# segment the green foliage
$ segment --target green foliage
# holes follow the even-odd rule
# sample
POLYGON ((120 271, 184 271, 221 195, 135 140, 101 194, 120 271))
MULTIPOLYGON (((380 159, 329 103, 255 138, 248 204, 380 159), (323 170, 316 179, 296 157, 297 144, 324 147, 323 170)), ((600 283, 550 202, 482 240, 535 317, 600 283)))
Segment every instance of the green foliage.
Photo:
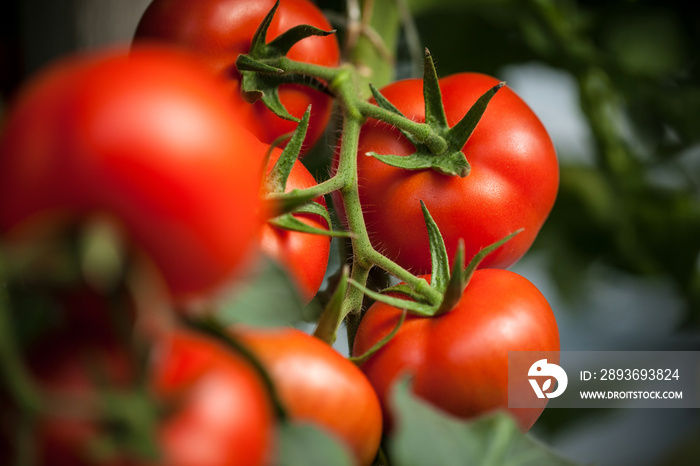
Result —
POLYGON ((220 306, 217 310, 217 319, 224 325, 239 323, 258 326, 280 326, 298 324, 305 321, 313 321, 320 312, 315 302, 304 306, 294 285, 287 274, 281 267, 271 260, 261 260, 257 268, 257 273, 238 282, 236 286, 231 293, 223 298, 220 306))
POLYGON ((557 456, 541 444, 527 436, 523 436, 512 419, 504 413, 496 413, 471 421, 465 421, 447 416, 411 393, 409 380, 405 379, 395 386, 393 394, 393 407, 396 413, 397 425, 390 439, 389 450, 393 465, 402 466, 421 466, 431 464, 439 464, 443 466, 459 466, 467 464, 486 466, 524 466, 528 465, 549 466, 571 466, 575 464, 557 456))
POLYGON ((348 451, 335 440, 314 426, 307 424, 295 424, 287 422, 281 422, 278 428, 278 446, 275 464, 279 466, 324 466, 328 465, 351 466, 353 462, 348 451), (313 444, 313 448, 308 447, 313 444))

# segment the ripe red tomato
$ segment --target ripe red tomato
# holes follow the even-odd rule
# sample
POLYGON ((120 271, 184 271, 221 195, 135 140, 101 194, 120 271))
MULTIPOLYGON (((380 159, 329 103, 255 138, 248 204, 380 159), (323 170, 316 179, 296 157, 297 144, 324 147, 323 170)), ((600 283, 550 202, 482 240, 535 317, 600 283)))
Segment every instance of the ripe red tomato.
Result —
POLYGON ((0 232, 6 236, 24 237, 28 230, 40 232, 57 217, 74 219, 97 213, 106 213, 115 219, 160 271, 173 294, 179 298, 203 294, 225 283, 256 247, 260 224, 260 176, 267 147, 235 123, 234 111, 225 103, 226 90, 191 57, 165 47, 146 47, 123 51, 112 51, 71 58, 46 70, 24 90, 9 114, 0 141, 0 232))
MULTIPOLYGON (((310 302, 321 286, 327 268, 330 250, 330 240, 329 236, 286 230, 268 223, 262 228, 261 251, 278 262, 287 270, 297 286, 301 296, 306 303, 310 302)), ((301 161, 296 161, 287 180, 286 191, 309 188, 316 184, 314 177, 305 167, 301 161)), ((318 215, 310 214, 295 214, 296 218, 309 226, 320 229, 328 230, 328 225, 325 219, 318 215)), ((279 151, 276 151, 270 159, 268 167, 269 174, 279 156, 279 151)), ((325 200, 321 197, 313 200, 325 206, 325 200)))
MULTIPOLYGON (((467 418, 496 409, 506 409, 508 405, 508 351, 559 351, 558 328, 551 308, 537 288, 520 275, 501 269, 482 269, 475 272, 460 301, 452 311, 437 317, 408 316, 396 335, 361 366, 380 397, 387 425, 390 417, 387 406, 388 392, 394 382, 403 375, 412 374, 415 394, 447 412, 462 418, 467 418)), ((402 311, 384 303, 376 302, 369 309, 361 322, 354 342, 353 355, 360 356, 393 330, 399 321, 402 311)), ((523 430, 528 430, 541 414, 542 408, 518 408, 510 410, 523 430)))
MULTIPOLYGON (((419 200, 423 201, 443 234, 449 257, 453 259, 460 237, 465 240, 467 258, 472 257, 481 249, 523 227, 522 232, 491 254, 482 262, 481 267, 506 268, 518 260, 530 247, 553 206, 558 186, 558 165, 554 147, 544 127, 529 107, 509 87, 503 87, 492 99, 479 123, 462 150, 471 165, 471 173, 465 178, 447 176, 430 169, 410 171, 389 166, 371 157, 359 156, 358 161, 359 188, 366 224, 375 247, 403 266, 417 273, 430 273, 430 258, 427 232, 419 200)), ((439 80, 448 124, 453 127, 479 97, 499 82, 494 78, 476 73, 460 73, 439 80)), ((375 120, 369 120, 362 128, 358 154, 372 152, 405 156, 416 150, 396 129, 375 120)), ((390 84, 380 91, 407 117, 423 123, 425 117, 422 79, 410 79, 390 84)))
POLYGON ((360 465, 370 465, 377 453, 382 432, 382 422, 380 405, 374 390, 360 370, 355 365, 322 341, 295 329, 265 329, 235 328, 234 334, 254 352, 269 372, 283 403, 294 421, 308 421, 324 429, 345 443, 354 453, 360 465))
MULTIPOLYGON (((101 423, 106 392, 97 391, 105 386, 124 394, 133 392, 135 369, 134 364, 124 347, 109 339, 101 341, 89 334, 61 335, 43 341, 33 354, 30 367, 45 393, 53 396, 48 400, 64 400, 60 410, 40 417, 37 424, 37 463, 45 466, 122 465, 215 466, 267 464, 273 443, 274 420, 266 389, 254 369, 236 355, 209 339, 198 335, 176 332, 166 341, 160 343, 148 375, 154 408, 159 408, 164 417, 157 418, 153 440, 162 457, 157 461, 136 456, 133 451, 118 451, 111 457, 102 459, 94 456, 97 451, 93 449, 98 439, 125 432, 108 429, 119 425, 112 422, 101 423)), ((137 432, 142 436, 153 433, 137 432)))
MULTIPOLYGON (((243 100, 240 91, 240 75, 234 66, 238 55, 248 53, 252 39, 260 23, 274 4, 275 0, 153 0, 144 13, 138 25, 135 35, 135 42, 152 40, 169 42, 184 46, 199 55, 212 70, 229 82, 232 102, 240 117, 239 121, 265 143, 271 143, 281 135, 292 132, 296 127, 296 123, 280 118, 266 108, 262 102, 250 104, 243 100)), ((327 125, 331 112, 332 98, 320 92, 301 85, 285 84, 279 87, 280 100, 291 115, 301 118, 308 106, 312 107, 308 131, 305 141, 308 149, 318 140, 327 125)), ((308 0, 282 0, 266 36, 268 42, 297 25, 308 24, 327 31, 333 29, 320 10, 308 0)), ((289 59, 325 66, 335 66, 339 63, 340 51, 335 36, 306 38, 294 45, 287 54, 289 59)))
POLYGON ((258 465, 269 464, 274 428, 274 420, 266 389, 253 369, 239 357, 226 348, 202 336, 180 332, 172 335, 171 341, 164 343, 154 365, 152 376, 152 388, 158 399, 172 403, 175 410, 160 429, 159 438, 164 454, 163 464, 170 466, 258 465))

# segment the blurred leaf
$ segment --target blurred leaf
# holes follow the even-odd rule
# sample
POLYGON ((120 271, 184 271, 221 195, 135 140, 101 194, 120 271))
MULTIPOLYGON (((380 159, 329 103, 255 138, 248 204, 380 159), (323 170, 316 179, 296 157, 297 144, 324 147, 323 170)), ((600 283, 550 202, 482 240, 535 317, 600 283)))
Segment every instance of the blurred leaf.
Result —
POLYGON ((287 422, 281 422, 278 427, 277 450, 275 465, 280 466, 353 466, 353 461, 347 449, 325 433, 311 425, 305 424, 294 424, 287 422))
POLYGON ((319 312, 315 302, 304 307, 295 286, 282 268, 275 261, 268 259, 261 259, 256 270, 241 281, 220 301, 217 313, 217 319, 224 325, 230 325, 236 323, 241 323, 258 326, 272 326, 289 325, 306 321, 312 321, 319 312))
POLYGON ((662 8, 647 9, 640 8, 631 11, 627 8, 625 14, 606 15, 601 22, 603 45, 604 51, 611 55, 615 65, 632 74, 649 77, 661 77, 670 75, 686 60, 684 47, 682 43, 681 30, 674 17, 670 12, 662 8))
POLYGON ((409 381, 405 379, 394 386, 392 399, 396 423, 389 445, 392 464, 403 466, 438 464, 444 466, 482 465, 514 466, 533 465, 570 466, 575 464, 559 457, 542 445, 519 431, 514 421, 506 413, 498 413, 470 421, 459 420, 445 414, 413 395, 409 388, 409 381))

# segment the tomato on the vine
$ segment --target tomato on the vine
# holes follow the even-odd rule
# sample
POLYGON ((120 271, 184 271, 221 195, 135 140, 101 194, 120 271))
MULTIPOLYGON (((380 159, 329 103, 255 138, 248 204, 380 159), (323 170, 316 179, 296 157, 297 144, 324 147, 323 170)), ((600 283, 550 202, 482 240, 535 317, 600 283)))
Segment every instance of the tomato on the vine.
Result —
MULTIPOLYGON (((531 282, 516 273, 500 269, 480 269, 475 272, 456 307, 450 311, 437 317, 408 316, 394 337, 361 366, 380 397, 387 423, 392 419, 387 403, 390 387, 403 375, 413 375, 413 389, 418 396, 447 412, 459 417, 467 418, 498 409, 506 409, 508 405, 508 351, 559 351, 559 332, 554 315, 544 296, 531 282)), ((375 302, 368 310, 359 326, 354 343, 353 355, 358 356, 363 354, 393 330, 399 321, 403 311, 382 302, 375 302)), ((529 430, 544 408, 511 408, 510 410, 523 430, 529 430)))
POLYGON ((95 214, 108 214, 160 271, 172 294, 179 298, 203 294, 225 284, 256 247, 260 225, 260 179, 267 147, 238 125, 232 109, 225 102, 227 93, 219 81, 202 69, 197 60, 181 51, 161 46, 99 52, 66 59, 46 70, 24 89, 7 118, 0 140, 0 231, 6 237, 23 237, 57 223, 57 219, 74 221, 95 214))
MULTIPOLYGON (((372 157, 358 156, 359 191, 366 225, 374 246, 401 265, 416 273, 430 273, 430 259, 428 238, 420 203, 424 202, 443 235, 450 260, 454 257, 460 237, 464 239, 466 257, 472 257, 483 248, 522 228, 522 232, 491 254, 482 262, 481 267, 506 268, 515 262, 529 249, 553 206, 558 186, 558 164, 554 147, 545 129, 533 111, 506 85, 493 97, 471 136, 462 150, 471 166, 471 172, 464 178, 441 174, 431 169, 405 170, 387 165, 372 157)), ((447 121, 451 128, 462 118, 481 95, 498 83, 495 78, 475 73, 459 73, 439 80, 447 121)), ((369 152, 406 156, 415 151, 414 147, 397 129, 376 120, 370 120, 362 127, 358 153, 365 154, 369 152)), ((392 83, 381 90, 382 94, 408 118, 422 123, 425 118, 423 80, 410 79, 392 83)))
MULTIPOLYGON (((260 250, 265 254, 274 259, 285 268, 296 285, 303 300, 308 303, 316 294, 320 288, 327 268, 330 250, 330 237, 325 235, 287 230, 269 223, 263 225, 260 250)), ((301 162, 297 159, 287 179, 286 192, 296 189, 304 189, 316 185, 316 180, 301 162)), ((319 215, 307 213, 297 213, 293 216, 310 227, 325 230, 329 227, 325 219, 319 215)), ((268 165, 268 174, 279 157, 279 151, 274 151, 268 165)), ((323 196, 313 200, 326 207, 323 196)))
MULTIPOLYGON (((236 68, 235 62, 239 54, 248 53, 252 39, 260 23, 274 4, 275 0, 153 0, 147 8, 139 22, 135 35, 135 42, 148 41, 162 41, 183 46, 196 53, 213 71, 228 81, 231 95, 230 99, 239 115, 239 124, 244 125, 262 141, 269 144, 281 136, 295 130, 296 123, 279 117, 272 112, 260 101, 250 104, 243 99, 240 90, 241 77, 236 68)), ((301 118, 310 104, 311 114, 305 145, 308 149, 320 138, 329 120, 333 98, 320 91, 297 84, 282 84, 279 88, 280 101, 293 117, 301 118)), ((295 26, 308 24, 329 32, 332 27, 319 9, 309 0, 282 0, 268 30, 267 38, 268 42, 295 26)), ((290 59, 323 66, 337 66, 340 58, 339 46, 335 36, 317 37, 306 38, 293 45, 286 56, 290 59)))
POLYGON ((234 328, 233 333, 253 351, 267 369, 284 405, 293 421, 310 422, 334 435, 350 448, 361 465, 370 465, 377 453, 382 432, 382 416, 379 401, 372 387, 364 375, 354 364, 321 340, 295 329, 268 329, 234 328))

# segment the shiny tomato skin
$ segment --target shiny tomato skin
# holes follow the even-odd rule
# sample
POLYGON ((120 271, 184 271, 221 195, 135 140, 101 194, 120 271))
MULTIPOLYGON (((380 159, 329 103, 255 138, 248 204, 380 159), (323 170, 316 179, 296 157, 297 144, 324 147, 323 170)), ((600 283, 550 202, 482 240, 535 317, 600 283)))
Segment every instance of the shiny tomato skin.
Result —
MULTIPOLYGON (((554 147, 543 125, 529 107, 506 85, 494 96, 473 133, 462 150, 471 166, 471 173, 465 178, 442 175, 430 169, 410 171, 388 166, 371 157, 361 156, 368 152, 403 156, 413 152, 414 148, 396 129, 372 119, 363 126, 360 138, 358 164, 360 197, 368 230, 375 246, 400 264, 416 273, 430 273, 428 237, 420 205, 423 201, 442 232, 450 259, 454 257, 459 239, 463 237, 466 247, 466 258, 471 258, 481 249, 501 239, 520 228, 524 230, 485 259, 480 266, 484 268, 506 268, 518 260, 530 247, 553 206, 558 187, 558 164, 554 147)), ((477 73, 461 73, 439 79, 448 125, 453 126, 463 117, 479 96, 498 83, 495 78, 477 73)), ((410 119, 423 122, 425 118, 421 79, 410 79, 392 83, 381 90, 382 94, 410 119)))
POLYGON ((199 296, 225 284, 255 250, 260 226, 260 176, 267 147, 238 125, 232 109, 224 103, 226 93, 220 82, 199 67, 198 61, 178 50, 161 47, 141 47, 130 50, 108 50, 73 58, 48 69, 20 95, 8 117, 0 142, 0 231, 7 235, 42 231, 56 219, 75 219, 103 212, 115 219, 161 273, 176 298, 199 296))
MULTIPOLYGON (((310 302, 320 288, 324 278, 328 263, 331 243, 329 236, 286 230, 275 226, 268 222, 262 228, 260 251, 275 260, 286 269, 297 286, 301 297, 305 303, 310 302)), ((297 160, 290 173, 286 186, 286 191, 309 188, 316 185, 316 181, 312 174, 308 171, 301 161, 297 160)), ((295 214, 296 218, 311 227, 328 230, 328 225, 325 219, 318 215, 308 214, 295 214)), ((279 157, 279 151, 274 151, 268 163, 268 174, 279 157)), ((326 207, 324 198, 320 197, 313 200, 326 207)))
MULTIPOLYGON (((252 39, 260 23, 274 4, 275 0, 153 0, 146 9, 137 27, 134 41, 164 41, 186 47, 202 58, 205 64, 229 83, 230 99, 240 118, 240 123, 247 126, 261 141, 270 144, 280 136, 295 130, 297 124, 274 115, 261 101, 250 104, 243 99, 240 92, 240 76, 235 65, 238 55, 249 52, 252 39)), ((307 150, 318 140, 325 129, 331 113, 332 99, 323 93, 301 85, 285 84, 279 87, 280 100, 291 115, 300 118, 310 104, 312 109, 305 145, 307 150)), ((268 31, 268 42, 296 25, 307 24, 329 31, 332 27, 319 9, 309 0, 282 0, 268 31)), ((330 67, 338 65, 340 56, 337 39, 333 35, 324 37, 309 37, 295 44, 287 54, 290 59, 330 67)))
MULTIPOLYGON (((380 397, 387 426, 391 416, 387 404, 389 390, 394 382, 404 375, 412 374, 415 393, 435 406, 458 417, 469 418, 489 411, 508 408, 508 351, 559 351, 559 333, 554 314, 543 295, 527 279, 510 271, 499 269, 480 269, 475 272, 460 301, 452 311, 437 317, 422 317, 409 314, 399 331, 387 345, 383 347, 361 366, 380 397)), ((354 342, 353 356, 361 355, 395 328, 402 311, 377 301, 369 309, 361 322, 354 342)), ((529 431, 545 407, 510 409, 522 430, 529 431)))
POLYGON ((261 361, 268 371, 285 407, 293 421, 312 423, 335 436, 351 449, 360 465, 369 465, 375 459, 382 433, 382 416, 379 401, 372 387, 362 372, 351 362, 324 342, 299 330, 289 328, 281 329, 234 328, 233 332, 261 361))

